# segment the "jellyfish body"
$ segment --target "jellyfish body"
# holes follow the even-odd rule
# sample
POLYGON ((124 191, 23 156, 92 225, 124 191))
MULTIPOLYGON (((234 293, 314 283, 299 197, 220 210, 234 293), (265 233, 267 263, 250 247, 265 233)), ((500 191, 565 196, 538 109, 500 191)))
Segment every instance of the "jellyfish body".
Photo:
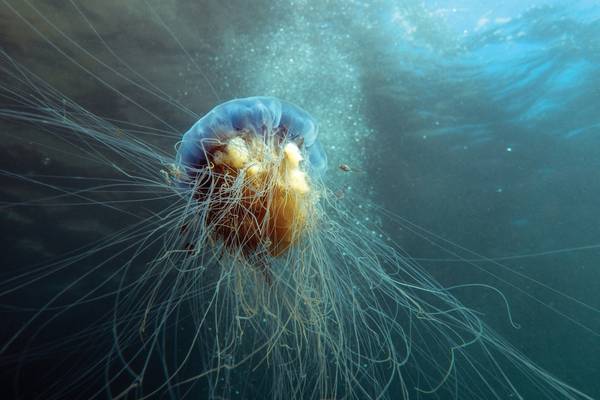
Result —
POLYGON ((263 248, 272 256, 280 256, 310 227, 310 209, 317 195, 311 188, 311 179, 317 179, 326 169, 326 156, 317 138, 317 125, 308 113, 295 106, 272 97, 251 97, 232 100, 216 107, 196 123, 184 134, 178 150, 176 168, 180 173, 178 186, 192 188, 196 200, 205 204, 204 222, 210 229, 212 239, 223 242, 227 247, 246 256, 255 254, 263 248))
POLYGON ((199 120, 184 134, 177 153, 177 164, 186 170, 188 174, 193 173, 194 168, 207 166, 207 156, 211 152, 210 145, 218 141, 226 141, 236 136, 245 134, 255 137, 262 137, 265 141, 270 137, 276 137, 281 140, 287 140, 302 144, 308 155, 309 172, 314 176, 319 176, 326 170, 327 158, 318 140, 318 128, 316 122, 307 112, 292 104, 273 97, 258 96, 231 100, 217 106, 199 120))

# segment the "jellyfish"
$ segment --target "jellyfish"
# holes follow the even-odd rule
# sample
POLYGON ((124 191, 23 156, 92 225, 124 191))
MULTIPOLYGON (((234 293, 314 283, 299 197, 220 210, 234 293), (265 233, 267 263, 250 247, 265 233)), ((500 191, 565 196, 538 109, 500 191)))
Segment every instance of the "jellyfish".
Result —
POLYGON ((220 105, 198 121, 183 137, 178 149, 174 171, 178 171, 178 184, 192 188, 193 197, 204 204, 205 215, 202 222, 211 226, 212 239, 223 242, 230 250, 238 251, 245 257, 258 254, 261 249, 271 256, 279 256, 297 241, 310 224, 310 208, 317 194, 311 188, 309 175, 316 179, 326 168, 326 156, 317 138, 316 124, 308 114, 294 105, 267 96, 233 100, 220 105))

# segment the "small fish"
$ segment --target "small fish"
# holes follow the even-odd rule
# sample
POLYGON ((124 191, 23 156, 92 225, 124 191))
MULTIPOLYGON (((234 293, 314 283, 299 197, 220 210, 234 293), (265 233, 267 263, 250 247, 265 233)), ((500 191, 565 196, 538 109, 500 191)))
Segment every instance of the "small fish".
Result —
POLYGON ((339 165, 339 169, 345 172, 349 172, 353 170, 352 169, 349 165, 343 163, 339 165))
POLYGON ((347 164, 343 163, 339 165, 339 169, 342 171, 347 172, 351 172, 359 173, 364 172, 356 168, 350 166, 347 164))

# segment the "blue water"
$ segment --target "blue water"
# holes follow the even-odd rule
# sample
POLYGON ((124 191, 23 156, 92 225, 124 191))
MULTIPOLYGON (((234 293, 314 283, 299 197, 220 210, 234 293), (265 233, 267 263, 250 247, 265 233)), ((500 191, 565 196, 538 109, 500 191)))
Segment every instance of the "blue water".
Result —
MULTIPOLYGON (((593 398, 600 398, 600 272, 599 268, 600 206, 600 6, 597 1, 402 1, 201 2, 186 0, 168 2, 136 0, 123 5, 119 2, 66 3, 9 1, 0 3, 0 48, 10 57, 0 57, 1 110, 23 110, 23 100, 40 98, 36 91, 5 73, 16 61, 84 107, 170 154, 174 143, 162 132, 185 131, 197 120, 169 102, 181 103, 200 116, 224 100, 257 95, 276 96, 301 106, 320 122, 320 137, 331 166, 326 179, 333 190, 375 202, 447 240, 502 263, 482 263, 482 270, 464 262, 454 262, 448 248, 467 260, 479 257, 445 243, 444 249, 375 212, 371 219, 445 286, 480 281, 504 291, 520 329, 512 329, 498 300, 469 289, 460 295, 465 304, 480 311, 487 322, 535 362, 593 398), (335 167, 344 162, 357 172, 343 173, 335 167)), ((41 260, 49 260, 119 229, 125 220, 106 209, 73 207, 67 202, 61 207, 3 207, 0 226, 4 243, 0 263, 8 271, 0 277, 5 282, 41 260)), ((118 156, 107 157, 106 163, 91 163, 73 153, 73 143, 47 134, 52 128, 24 125, 2 112, 0 169, 18 174, 81 177, 118 177, 110 163, 132 167, 118 156)), ((24 382, 14 385, 15 354, 2 358, 0 398, 14 398, 17 385, 22 398, 34 398, 57 376, 64 380, 76 367, 56 369, 62 358, 52 353, 46 357, 42 346, 24 358, 38 362, 22 370, 24 382)), ((32 311, 77 277, 64 272, 1 301, 9 329, 0 331, 1 340, 13 334, 32 311)), ((0 195, 4 204, 57 195, 53 190, 3 174, 0 195)), ((61 336, 91 312, 76 308, 72 318, 48 328, 48 337, 61 336)), ((77 191, 80 181, 51 181, 77 191)), ((416 394, 413 398, 448 398, 441 395, 416 394)), ((109 310, 110 304, 99 303, 97 312, 109 310)), ((59 102, 45 105, 60 112, 59 102)), ((114 199, 107 193, 100 200, 114 199)))

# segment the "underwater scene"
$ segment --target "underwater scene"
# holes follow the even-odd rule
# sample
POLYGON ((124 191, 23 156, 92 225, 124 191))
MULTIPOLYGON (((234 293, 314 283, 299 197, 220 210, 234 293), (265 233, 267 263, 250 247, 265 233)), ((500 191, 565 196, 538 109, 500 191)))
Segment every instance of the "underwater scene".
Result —
POLYGON ((0 399, 319 399, 482 399, 600 399, 600 3, 594 0, 418 0, 251 0, 1 0, 0 15, 0 399))

